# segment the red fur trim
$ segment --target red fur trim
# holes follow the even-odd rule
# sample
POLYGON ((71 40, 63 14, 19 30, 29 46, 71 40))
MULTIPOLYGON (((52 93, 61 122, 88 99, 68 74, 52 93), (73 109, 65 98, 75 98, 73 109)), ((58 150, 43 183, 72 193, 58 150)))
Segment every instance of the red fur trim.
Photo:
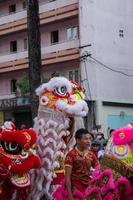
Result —
POLYGON ((96 199, 101 200, 102 200, 101 193, 99 189, 95 187, 88 187, 86 190, 85 194, 85 198, 89 200, 90 197, 90 199, 94 196, 96 196, 96 199))
POLYGON ((36 135, 35 131, 27 129, 23 130, 19 131, 21 130, 9 131, 7 131, 5 130, 1 132, 0 139, 1 141, 12 142, 13 142, 13 141, 18 143, 19 144, 23 147, 27 149, 29 149, 36 141, 36 135))
POLYGON ((83 193, 76 189, 73 193, 74 199, 75 200, 84 200, 84 193, 83 193))
MULTIPOLYGON (((104 198, 104 200, 114 200, 113 195, 111 192, 107 194, 104 198)), ((116 200, 116 198, 114 199, 116 200)), ((119 200, 118 198, 117 200, 119 200)))
POLYGON ((59 184, 63 181, 64 177, 64 173, 56 173, 56 175, 57 177, 53 179, 52 183, 51 184, 51 185, 55 185, 59 184))
POLYGON ((2 182, 9 178, 9 172, 7 167, 2 163, 0 165, 0 184, 1 186, 2 182))
POLYGON ((13 162, 8 158, 3 156, 0 157, 0 163, 4 163, 12 173, 17 174, 21 174, 25 173, 34 168, 39 168, 40 166, 40 162, 39 158, 33 155, 31 156, 22 163, 21 164, 17 164, 13 162))
POLYGON ((127 178, 122 177, 120 178, 119 178, 115 184, 116 189, 117 193, 120 193, 118 194, 122 197, 125 193, 125 197, 128 196, 129 196, 133 194, 133 188, 127 178), (123 188, 122 191, 120 190, 121 186, 123 188))
MULTIPOLYGON (((68 200, 68 191, 66 190, 65 181, 65 179, 61 184, 56 190, 53 194, 54 199, 57 200, 68 200)), ((75 191, 74 189, 73 196, 74 200, 83 200, 84 198, 84 193, 83 193, 76 189, 75 191)))

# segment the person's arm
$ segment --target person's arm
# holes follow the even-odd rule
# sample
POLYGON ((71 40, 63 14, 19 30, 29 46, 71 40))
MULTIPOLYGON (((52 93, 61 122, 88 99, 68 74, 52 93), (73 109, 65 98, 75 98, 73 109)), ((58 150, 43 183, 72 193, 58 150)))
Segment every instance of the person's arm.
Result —
POLYGON ((65 173, 66 187, 68 192, 68 196, 69 200, 73 200, 73 198, 71 186, 71 177, 72 167, 70 166, 65 166, 65 173))

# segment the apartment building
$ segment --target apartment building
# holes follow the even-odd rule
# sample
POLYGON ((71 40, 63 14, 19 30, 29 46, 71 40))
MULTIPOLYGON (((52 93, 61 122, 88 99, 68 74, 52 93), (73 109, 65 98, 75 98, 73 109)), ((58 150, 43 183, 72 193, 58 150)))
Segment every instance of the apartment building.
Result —
MULTIPOLYGON (((17 98, 16 95, 17 89, 16 84, 18 80, 22 78, 23 74, 28 72, 28 54, 27 25, 27 20, 26 1, 22 0, 7 0, 5 1, 0 1, 0 78, 0 109, 1 121, 9 119, 13 119, 18 126, 22 123, 28 123, 28 126, 31 125, 31 119, 30 102, 27 97, 23 98, 17 98)), ((79 15, 78 6, 78 0, 39 0, 39 6, 41 41, 42 67, 42 79, 48 79, 52 77, 55 73, 61 75, 65 76, 72 80, 80 81, 79 64, 79 30, 78 13, 79 15)))
MULTIPOLYGON (((118 128, 125 125, 133 120, 133 94, 132 90, 133 82, 133 58, 132 54, 133 44, 133 24, 132 20, 133 16, 133 4, 132 0, 74 0, 39 0, 39 5, 41 41, 42 67, 42 79, 48 79, 56 74, 63 75, 70 79, 82 83, 86 90, 86 99, 90 108, 86 123, 89 128, 101 127, 106 134, 112 128, 118 128)), ((0 124, 4 120, 11 118, 15 120, 18 126, 23 122, 28 122, 28 126, 31 125, 30 116, 31 116, 30 105, 30 100, 26 97, 24 98, 16 97, 16 82, 22 77, 24 73, 28 72, 27 29, 27 22, 26 1, 22 0, 0 0, 0 124)))

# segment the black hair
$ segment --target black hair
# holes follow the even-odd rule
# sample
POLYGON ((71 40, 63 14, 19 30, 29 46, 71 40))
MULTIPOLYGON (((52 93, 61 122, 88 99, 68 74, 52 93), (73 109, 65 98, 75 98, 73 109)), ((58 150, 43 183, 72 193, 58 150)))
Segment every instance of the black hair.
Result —
POLYGON ((110 129, 109 133, 111 134, 115 129, 110 129))
POLYGON ((100 146, 101 145, 99 141, 95 141, 95 139, 92 143, 92 146, 100 146))
POLYGON ((82 129, 78 129, 75 133, 75 139, 81 139, 82 135, 88 134, 91 135, 92 138, 94 139, 94 138, 93 134, 88 131, 87 129, 81 128, 82 129))

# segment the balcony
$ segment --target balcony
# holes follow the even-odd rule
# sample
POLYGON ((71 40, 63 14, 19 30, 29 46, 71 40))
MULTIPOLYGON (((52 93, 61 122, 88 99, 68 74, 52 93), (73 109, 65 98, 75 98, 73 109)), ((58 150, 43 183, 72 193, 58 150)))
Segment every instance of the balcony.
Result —
MULTIPOLYGON (((61 43, 60 43, 45 47, 42 46, 41 50, 42 58, 42 65, 46 64, 50 64, 54 63, 67 61, 80 58, 79 57, 79 40, 77 39, 75 40, 69 41, 65 41, 61 43)), ((24 52, 9 53, 11 54, 1 55, 0 58, 0 73, 5 72, 16 70, 25 69, 23 68, 28 68, 28 51, 22 51, 24 52)))
MULTIPOLYGON (((60 20, 72 17, 78 15, 78 0, 57 0, 55 1, 43 4, 40 5, 40 12, 39 10, 40 16, 40 24, 42 25, 54 22, 60 20)), ((5 16, 0 16, 0 36, 11 33, 19 31, 26 30, 27 28, 27 15, 26 10, 24 10, 16 13, 7 15, 5 16)))
POLYGON ((27 13, 26 10, 21 10, 23 11, 20 11, 16 13, 3 16, 0 16, 0 25, 2 25, 8 23, 15 22, 16 21, 27 17, 27 13))
POLYGON ((12 97, 10 94, 8 98, 5 98, 3 95, 2 99, 0 95, 0 111, 8 110, 8 109, 10 110, 11 108, 17 110, 15 109, 19 109, 20 106, 20 109, 23 105, 23 107, 26 106, 30 106, 30 98, 26 97, 28 98, 20 98, 12 97))

